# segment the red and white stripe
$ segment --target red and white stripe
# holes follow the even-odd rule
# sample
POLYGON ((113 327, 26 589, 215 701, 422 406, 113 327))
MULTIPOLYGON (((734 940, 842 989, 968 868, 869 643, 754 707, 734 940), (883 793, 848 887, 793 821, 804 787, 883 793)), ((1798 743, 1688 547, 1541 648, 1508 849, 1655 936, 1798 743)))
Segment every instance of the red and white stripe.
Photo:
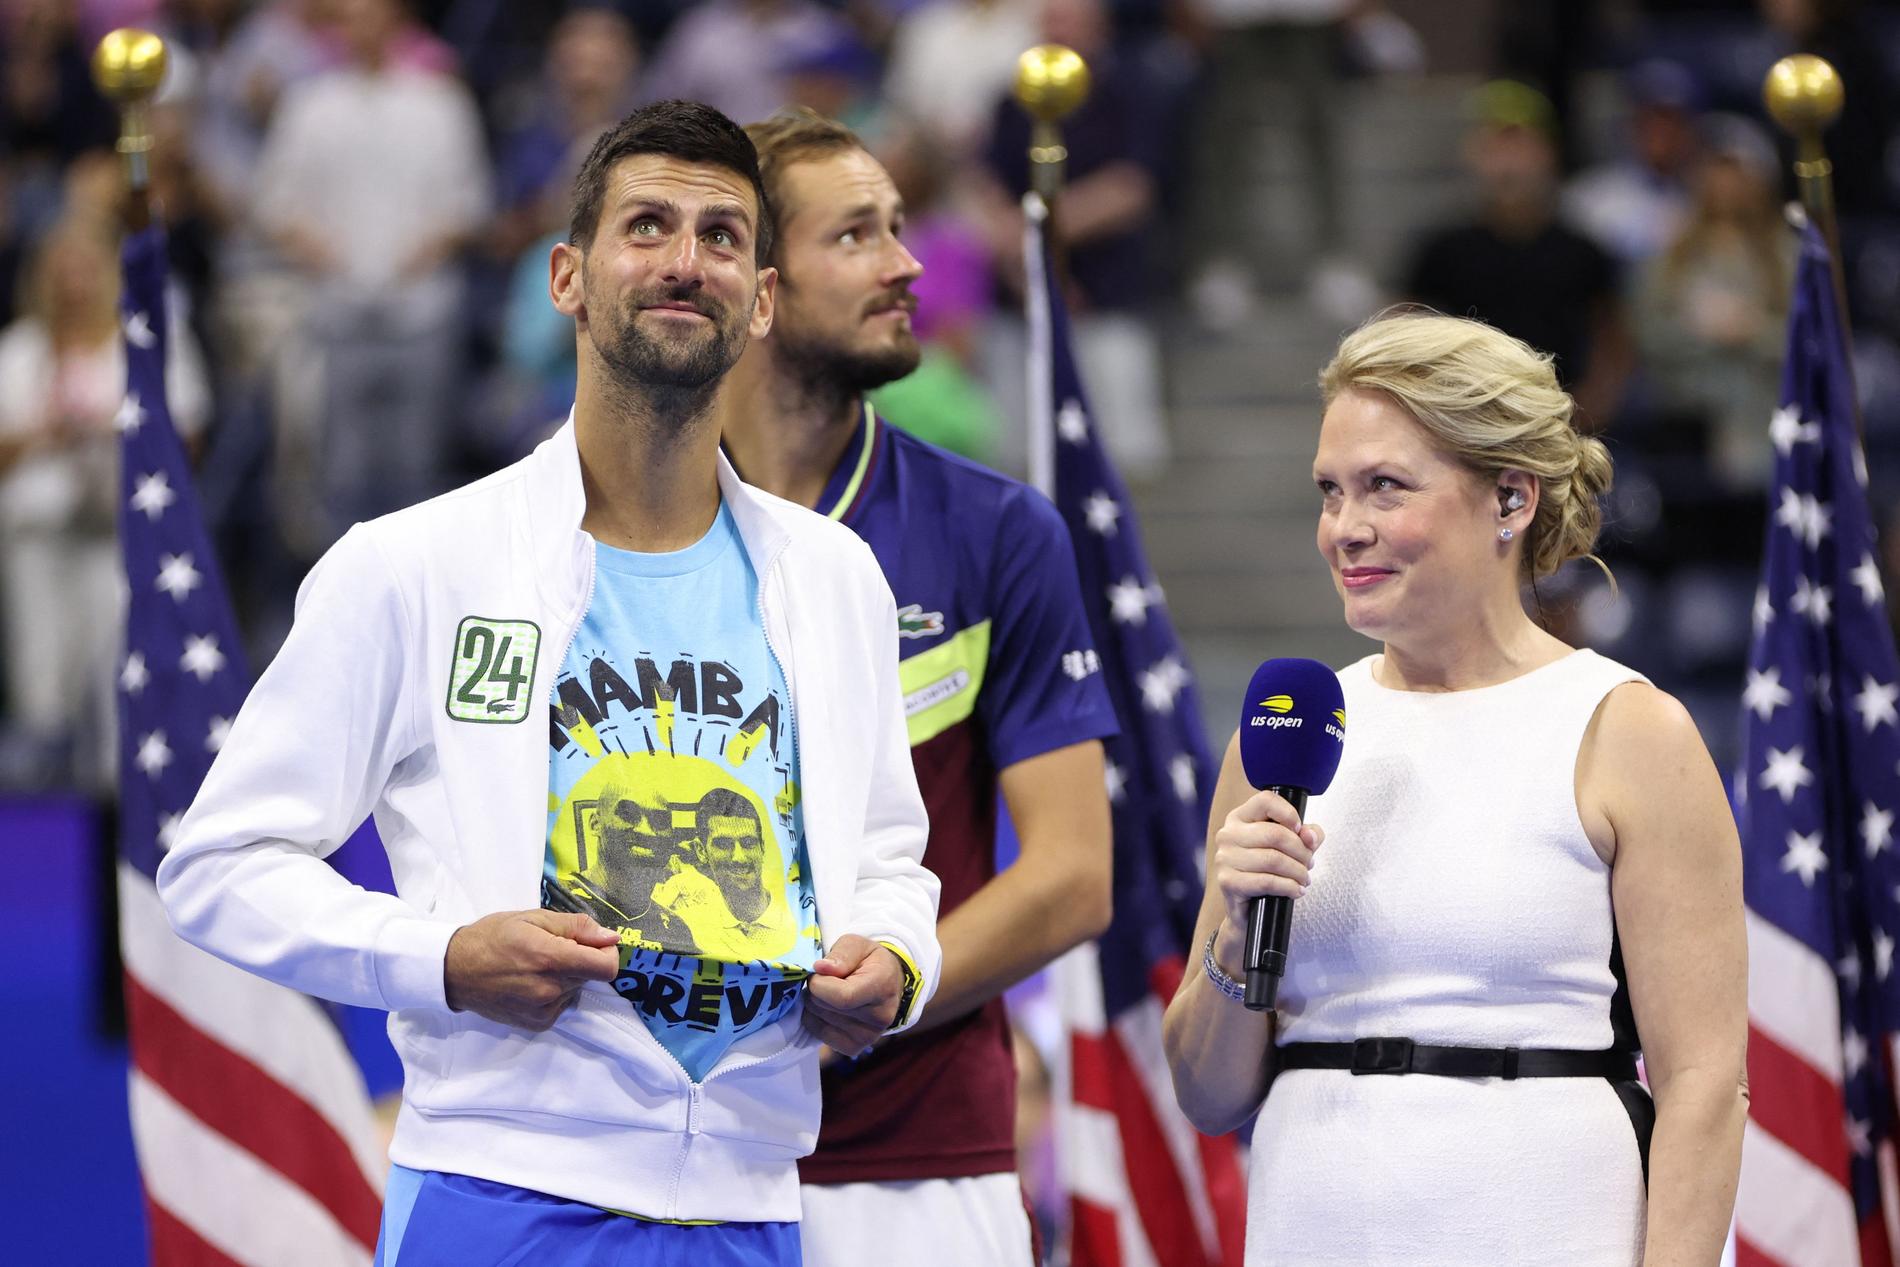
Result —
POLYGON ((1747 913, 1750 1024, 1748 1062, 1751 1100, 1736 1207, 1736 1260, 1739 1267, 1858 1267, 1862 1262, 1863 1242, 1849 1185, 1849 1149, 1842 1089, 1844 1054, 1834 965, 1751 910, 1747 913))
POLYGON ((1161 1015, 1181 972, 1179 963, 1158 966, 1151 981, 1154 992, 1109 1025, 1105 1017, 1098 957, 1093 944, 1084 944, 1058 962, 1057 973, 1069 1043, 1067 1067, 1057 1071, 1059 1161, 1064 1189, 1070 1194, 1070 1261, 1073 1267, 1240 1267, 1244 1235, 1245 1194, 1236 1147, 1231 1138, 1209 1138, 1196 1131, 1177 1109, 1161 1040, 1161 1015))
POLYGON ((153 1260, 157 1267, 230 1263, 274 1267, 363 1267, 373 1255, 379 1220, 384 1157, 361 1072, 333 1022, 314 1000, 230 966, 173 935, 151 880, 135 869, 121 864, 118 889, 133 1064, 130 1093, 133 1132, 150 1213, 153 1260))

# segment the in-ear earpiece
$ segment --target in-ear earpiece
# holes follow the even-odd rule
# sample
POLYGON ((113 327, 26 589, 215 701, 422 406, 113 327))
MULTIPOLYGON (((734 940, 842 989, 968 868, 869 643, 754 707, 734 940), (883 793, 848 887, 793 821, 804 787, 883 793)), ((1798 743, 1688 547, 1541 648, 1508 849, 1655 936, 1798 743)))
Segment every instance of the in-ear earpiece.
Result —
POLYGON ((1507 491, 1501 502, 1503 513, 1508 514, 1512 513, 1523 508, 1525 504, 1524 494, 1520 490, 1512 489, 1507 491))

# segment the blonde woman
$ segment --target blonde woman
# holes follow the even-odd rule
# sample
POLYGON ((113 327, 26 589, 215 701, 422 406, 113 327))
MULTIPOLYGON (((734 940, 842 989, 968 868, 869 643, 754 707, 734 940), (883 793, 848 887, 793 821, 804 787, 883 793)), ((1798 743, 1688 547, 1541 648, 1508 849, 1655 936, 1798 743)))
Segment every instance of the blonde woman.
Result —
MULTIPOLYGON (((113 702, 112 687, 121 598, 115 526, 120 494, 115 420, 125 399, 125 365, 118 318, 119 274, 117 246, 105 229, 83 215, 71 215, 57 223, 38 244, 24 279, 21 316, 0 332, 0 594, 9 721, 33 740, 55 745, 79 732, 87 744, 78 754, 81 775, 96 776, 109 767, 113 702)), ((202 428, 209 405, 202 367, 182 322, 172 322, 167 389, 175 424, 188 435, 202 428)))
POLYGON ((1317 540, 1352 626, 1384 649, 1342 671, 1350 738, 1332 790, 1311 800, 1305 823, 1276 795, 1252 792, 1230 744, 1213 802, 1199 940, 1206 954, 1175 997, 1165 1020, 1168 1054, 1181 1107, 1203 1131, 1230 1131, 1256 1112, 1246 1260, 1249 1267, 1283 1264, 1714 1264, 1720 1256, 1736 1184, 1744 1116, 1745 962, 1739 847, 1720 781, 1688 713, 1632 670, 1557 641, 1525 613, 1521 587, 1592 551, 1612 465, 1601 443, 1578 434, 1547 357, 1483 324, 1426 313, 1381 317, 1348 336, 1320 378, 1325 407, 1314 470, 1320 503, 1317 540), (1248 1012, 1237 999, 1246 902, 1264 893, 1296 897, 1289 970, 1274 1013, 1248 1012), (1655 1104, 1633 1079, 1639 1046, 1655 1104))
POLYGON ((1762 494, 1772 469, 1773 451, 1765 424, 1778 404, 1795 251, 1782 215, 1773 147, 1738 120, 1702 163, 1696 177, 1694 203, 1687 224, 1665 251, 1642 271, 1634 306, 1638 343, 1662 408, 1708 421, 1713 470, 1730 488, 1762 494))

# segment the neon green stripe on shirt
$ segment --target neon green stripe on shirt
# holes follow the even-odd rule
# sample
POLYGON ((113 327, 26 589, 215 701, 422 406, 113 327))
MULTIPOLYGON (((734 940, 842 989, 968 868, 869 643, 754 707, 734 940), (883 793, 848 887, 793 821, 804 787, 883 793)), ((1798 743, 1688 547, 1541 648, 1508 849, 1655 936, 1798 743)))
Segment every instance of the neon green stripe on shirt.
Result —
POLYGON ((922 744, 972 715, 984 677, 991 634, 991 621, 985 620, 958 632, 944 643, 901 660, 899 674, 911 747, 922 744))

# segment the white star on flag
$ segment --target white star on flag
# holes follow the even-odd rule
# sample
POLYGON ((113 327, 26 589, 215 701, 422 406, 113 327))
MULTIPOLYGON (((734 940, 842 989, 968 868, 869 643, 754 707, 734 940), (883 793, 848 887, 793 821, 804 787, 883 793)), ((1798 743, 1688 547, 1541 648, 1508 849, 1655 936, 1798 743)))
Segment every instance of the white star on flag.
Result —
POLYGON ((1137 680, 1145 708, 1158 713, 1171 713, 1173 708, 1175 697, 1187 681, 1186 671, 1178 661, 1170 656, 1138 675, 1137 680))
POLYGON ((1802 422, 1797 405, 1790 404, 1777 409, 1771 419, 1769 434, 1774 447, 1783 456, 1789 455, 1796 443, 1815 443, 1820 439, 1821 430, 1818 424, 1802 422))
POLYGON ((1766 584, 1758 587, 1753 608, 1753 620, 1754 632, 1758 635, 1764 632, 1774 615, 1766 584))
POLYGON ((211 719, 205 743, 206 749, 214 754, 219 752, 226 741, 232 725, 232 719, 214 715, 211 719))
POLYGON ((1821 674, 1811 674, 1808 679, 1808 688, 1815 705, 1821 713, 1831 715, 1834 708, 1834 700, 1831 684, 1827 677, 1821 674))
POLYGON ((161 851, 169 851, 173 844, 178 830, 182 822, 183 815, 179 813, 162 814, 157 831, 156 838, 161 851))
POLYGON ((1099 490, 1083 505, 1089 528, 1101 536, 1116 533, 1118 521, 1122 513, 1120 505, 1104 491, 1099 490))
POLYGON ((1192 802, 1196 794, 1195 775, 1193 762, 1190 756, 1184 753, 1173 758, 1169 764, 1169 773, 1175 794, 1183 801, 1192 802))
POLYGON ((1865 1157, 1872 1155, 1871 1125, 1869 1121, 1850 1116, 1845 1121, 1851 1149, 1855 1155, 1865 1157))
POLYGON ((1753 710, 1762 721, 1769 721, 1775 709, 1792 702, 1792 693, 1780 683, 1780 669, 1773 667, 1761 671, 1749 670, 1743 703, 1745 708, 1753 710))
POLYGON ((195 568, 191 554, 178 555, 160 555, 161 570, 156 581, 156 589, 168 594, 176 601, 181 601, 202 582, 202 575, 195 568))
POLYGON ((149 733, 140 740, 134 763, 150 777, 157 778, 174 757, 162 730, 149 733))
POLYGON ((168 476, 162 471, 139 477, 134 493, 130 501, 130 509, 144 513, 150 521, 156 521, 163 512, 177 500, 177 494, 170 488, 168 476))
POLYGON ((1136 577, 1129 575, 1110 587, 1107 593, 1111 606, 1111 619, 1120 624, 1145 624, 1147 608, 1160 600, 1159 586, 1144 586, 1136 577))
POLYGON ((1870 606, 1879 603, 1884 597, 1884 589, 1879 570, 1871 554, 1864 552, 1862 562, 1849 573, 1850 577, 1861 592, 1864 600, 1870 606))
POLYGON ((179 663, 181 669, 193 673, 201 683, 206 682, 224 666, 226 657, 218 647, 216 634, 186 637, 184 652, 179 663))
POLYGON ((1816 626, 1826 626, 1831 619, 1831 588, 1827 586, 1813 586, 1806 575, 1802 575, 1798 580, 1790 601, 1793 610, 1807 616, 1816 626))
POLYGON ((1864 447, 1858 443, 1854 443, 1849 450, 1854 474, 1857 482, 1862 489, 1866 489, 1869 485, 1869 476, 1864 447))
POLYGON ((1864 804, 1863 817, 1859 828, 1868 859, 1874 857, 1891 845, 1895 814, 1891 811, 1882 809, 1869 801, 1864 804))
POLYGON ((1759 780, 1759 785, 1780 793, 1785 805, 1791 803, 1797 790, 1814 782, 1814 773, 1804 765, 1804 747, 1797 746, 1787 751, 1769 748, 1766 768, 1759 780))
POLYGON ((142 426, 146 418, 146 413, 141 405, 137 393, 128 393, 114 417, 113 424, 118 431, 124 434, 133 434, 142 426))
POLYGON ((1875 927, 1872 937, 1875 959, 1876 980, 1883 983, 1891 972, 1895 944, 1894 939, 1881 928, 1875 927))
POLYGON ((129 315, 123 323, 124 335, 128 342, 139 348, 150 348, 155 344, 156 336, 151 327, 149 313, 141 310, 129 315))
POLYGON ((134 651, 128 655, 119 678, 121 688, 136 697, 149 682, 150 675, 142 653, 134 651))
MULTIPOLYGON (((1858 990, 1860 982, 1862 967, 1858 952, 1850 949, 1846 956, 1835 967, 1841 979, 1847 982, 1850 990, 1858 990)), ((1866 1049, 1864 1040, 1860 1040, 1863 1056, 1866 1049)), ((1858 1040, 1858 1034, 1853 1035, 1858 1040)))
POLYGON ((1822 849, 1822 833, 1818 830, 1805 835, 1790 831, 1787 835, 1787 851, 1781 863, 1783 872, 1799 874, 1805 886, 1811 887, 1818 873, 1827 869, 1828 861, 1822 849))
POLYGON ((1900 712, 1896 712, 1895 702, 1900 700, 1900 685, 1878 683, 1871 675, 1864 675, 1862 692, 1853 698, 1852 705, 1859 712, 1866 731, 1872 733, 1880 724, 1893 724, 1900 719, 1900 712))
POLYGON ((1810 548, 1818 547, 1820 540, 1831 532, 1832 509, 1813 496, 1798 494, 1791 489, 1783 487, 1781 503, 1775 514, 1775 524, 1787 527, 1810 548))
POLYGON ((1111 802, 1119 802, 1123 798, 1127 779, 1126 772, 1118 765, 1112 761, 1106 763, 1104 768, 1106 792, 1111 802))
POLYGON ((1869 1055, 1869 1047, 1867 1041, 1851 1024, 1844 1032, 1842 1045, 1844 1069, 1847 1077, 1856 1077, 1864 1066, 1869 1055))
POLYGON ((1057 415, 1056 422, 1058 434, 1062 440, 1072 444, 1083 444, 1087 438, 1087 416, 1078 400, 1070 399, 1065 401, 1057 415))

